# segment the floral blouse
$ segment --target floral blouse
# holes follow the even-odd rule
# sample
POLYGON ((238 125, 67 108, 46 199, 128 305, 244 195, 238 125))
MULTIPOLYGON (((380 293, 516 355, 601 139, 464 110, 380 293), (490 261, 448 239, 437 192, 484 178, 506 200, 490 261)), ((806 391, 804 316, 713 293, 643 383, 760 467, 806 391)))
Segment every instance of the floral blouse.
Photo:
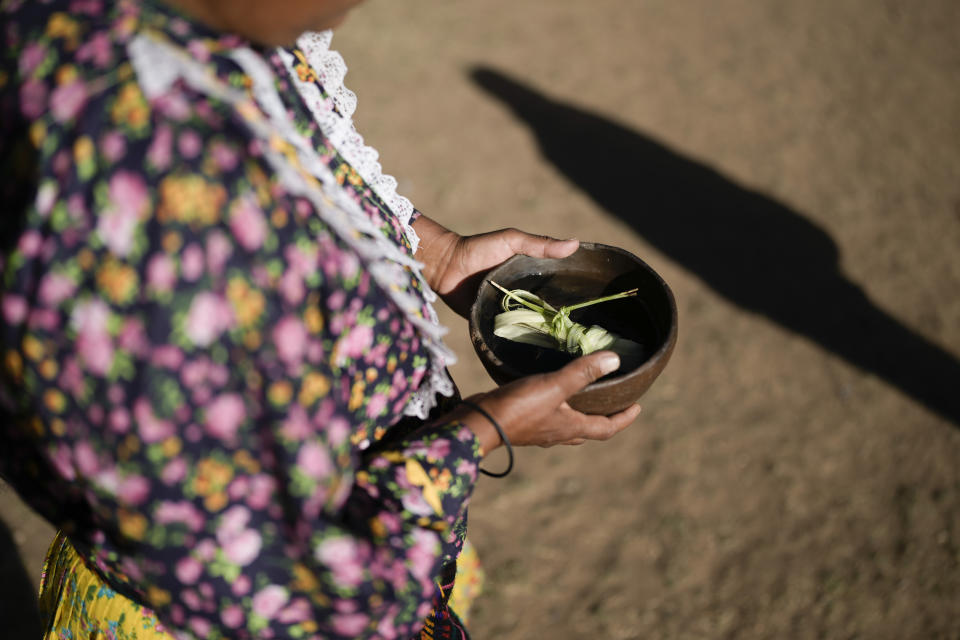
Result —
POLYGON ((438 361, 428 333, 429 293, 418 276, 406 227, 328 139, 291 81, 313 84, 325 100, 322 76, 299 50, 271 51, 209 31, 157 3, 127 0, 5 0, 0 15, 0 188, 7 213, 0 223, 0 381, 0 471, 29 503, 60 528, 113 588, 154 609, 167 627, 185 637, 391 638, 415 635, 438 595, 437 577, 462 544, 464 512, 476 478, 480 446, 470 430, 457 422, 401 420, 410 401, 438 361), (252 69, 268 70, 286 122, 324 166, 311 168, 288 138, 268 134, 277 114, 266 113, 252 69), (144 34, 193 66, 175 79, 135 64, 130 54, 144 34), (354 207, 379 236, 363 246, 338 212, 354 207), (388 280, 368 247, 385 243, 407 277, 388 280))

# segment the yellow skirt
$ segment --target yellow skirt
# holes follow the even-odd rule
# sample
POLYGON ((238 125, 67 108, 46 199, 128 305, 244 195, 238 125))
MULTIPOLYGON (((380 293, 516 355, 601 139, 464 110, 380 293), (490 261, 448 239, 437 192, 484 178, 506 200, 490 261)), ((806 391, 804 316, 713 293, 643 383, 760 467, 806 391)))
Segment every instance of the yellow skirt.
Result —
MULTIPOLYGON (((176 640, 163 627, 152 610, 137 603, 110 588, 86 563, 62 532, 58 533, 47 554, 40 585, 39 604, 44 640, 82 639, 87 640, 176 640)), ((466 624, 470 605, 482 589, 483 575, 475 549, 466 541, 458 561, 455 584, 449 605, 466 624)))
POLYGON ((153 611, 114 591, 88 566, 63 533, 59 531, 48 551, 43 569, 39 593, 39 608, 44 633, 43 640, 62 640, 66 638, 97 640, 175 640, 173 636, 165 631, 153 611))

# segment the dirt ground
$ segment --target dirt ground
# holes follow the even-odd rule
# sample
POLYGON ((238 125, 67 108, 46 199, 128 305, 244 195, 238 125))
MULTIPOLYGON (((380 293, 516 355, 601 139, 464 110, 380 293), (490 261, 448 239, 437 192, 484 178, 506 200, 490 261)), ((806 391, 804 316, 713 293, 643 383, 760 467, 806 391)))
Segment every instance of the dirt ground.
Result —
MULTIPOLYGON (((644 415, 610 443, 518 452, 516 471, 505 480, 482 479, 471 506, 471 534, 488 570, 488 584, 471 624, 476 638, 705 638, 960 638, 960 37, 960 4, 952 0, 726 0, 710 3, 685 0, 492 0, 460 2, 370 0, 334 38, 351 68, 347 81, 359 96, 358 127, 417 207, 464 234, 512 225, 550 235, 616 244, 641 256, 664 276, 679 300, 680 340, 670 365, 644 399, 644 415)), ((27 570, 3 564, 7 587, 36 580, 50 532, 6 491, 0 491, 0 510, 27 570)), ((462 358, 452 371, 466 394, 492 386, 474 357, 463 321, 446 313, 450 344, 462 358)))

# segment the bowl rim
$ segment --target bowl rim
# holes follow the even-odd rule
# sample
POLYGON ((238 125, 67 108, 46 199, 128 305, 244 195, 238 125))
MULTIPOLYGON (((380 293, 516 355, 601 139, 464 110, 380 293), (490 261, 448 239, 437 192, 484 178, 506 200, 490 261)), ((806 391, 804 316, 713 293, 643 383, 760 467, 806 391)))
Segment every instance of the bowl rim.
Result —
MULTIPOLYGON (((661 361, 672 352, 677 338, 678 330, 678 312, 675 297, 672 290, 659 273, 639 257, 624 249, 615 246, 592 242, 581 242, 577 250, 584 249, 589 251, 602 250, 614 252, 630 258, 649 273, 662 288, 666 295, 670 317, 668 330, 661 346, 644 361, 641 365, 630 371, 611 378, 596 381, 583 388, 578 394, 614 386, 628 379, 641 376, 658 366, 661 361)), ((529 376, 530 374, 522 375, 511 366, 501 360, 483 338, 476 321, 480 308, 481 291, 490 285, 490 281, 496 273, 512 262, 529 257, 522 254, 516 254, 485 274, 470 309, 469 328, 472 340, 476 348, 482 345, 490 363, 507 374, 514 380, 529 376)), ((482 359, 483 355, 477 354, 482 359)))

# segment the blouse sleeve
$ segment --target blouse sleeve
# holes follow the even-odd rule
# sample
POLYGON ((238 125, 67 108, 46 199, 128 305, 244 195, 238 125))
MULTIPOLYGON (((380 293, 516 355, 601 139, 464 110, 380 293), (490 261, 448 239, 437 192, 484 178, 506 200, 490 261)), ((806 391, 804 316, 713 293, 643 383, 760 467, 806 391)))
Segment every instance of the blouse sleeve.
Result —
POLYGON ((168 626, 204 638, 278 637, 327 638, 401 637, 416 630, 429 610, 446 536, 466 507, 476 476, 479 445, 469 430, 456 423, 433 425, 360 464, 356 443, 372 436, 427 369, 412 328, 399 321, 348 248, 325 228, 306 203, 284 195, 253 146, 231 143, 229 113, 201 100, 196 111, 183 101, 148 106, 133 80, 98 101, 92 98, 70 127, 50 125, 30 132, 40 152, 39 189, 17 246, 3 266, 4 402, 20 447, 43 463, 10 470, 22 492, 73 539, 112 584, 121 586, 152 607, 168 626))

